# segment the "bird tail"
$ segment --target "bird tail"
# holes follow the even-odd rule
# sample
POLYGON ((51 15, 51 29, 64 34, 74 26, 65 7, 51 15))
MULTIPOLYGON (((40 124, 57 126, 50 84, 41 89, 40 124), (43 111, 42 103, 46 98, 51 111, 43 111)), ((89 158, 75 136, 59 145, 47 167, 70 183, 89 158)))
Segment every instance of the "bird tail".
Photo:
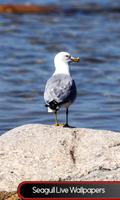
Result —
POLYGON ((51 113, 56 111, 59 110, 59 105, 61 104, 57 103, 54 99, 53 101, 49 102, 50 103, 44 106, 48 107, 48 112, 51 113))

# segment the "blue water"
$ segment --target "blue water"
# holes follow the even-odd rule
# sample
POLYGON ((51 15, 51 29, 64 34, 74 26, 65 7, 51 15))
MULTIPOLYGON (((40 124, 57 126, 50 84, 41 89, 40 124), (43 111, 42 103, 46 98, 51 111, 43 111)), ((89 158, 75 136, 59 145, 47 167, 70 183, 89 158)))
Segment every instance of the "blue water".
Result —
MULTIPOLYGON (((69 119, 71 126, 80 127, 111 130, 120 131, 120 38, 120 12, 104 12, 104 8, 102 13, 89 13, 79 12, 68 15, 64 13, 60 14, 39 15, 22 15, 8 14, 0 15, 0 100, 0 132, 1 134, 8 130, 17 126, 32 123, 54 124, 54 119, 52 114, 48 114, 46 109, 44 106, 43 94, 46 81, 52 74, 54 72, 53 59, 56 53, 60 51, 68 51, 74 56, 80 56, 81 60, 80 64, 75 64, 71 65, 72 75, 77 85, 78 95, 75 103, 71 106, 69 119)), ((31 0, 30 3, 45 3, 43 4, 54 3, 62 7, 65 6, 63 2, 54 0, 44 1, 33 1, 31 0)), ((113 1, 94 1, 98 5, 103 7, 110 6, 116 6, 113 1)), ((62 110, 58 118, 64 123, 65 115, 64 110, 62 110)), ((79 1, 69 0, 69 6, 77 4, 79 1)), ((80 2, 87 6, 92 1, 82 1, 80 2)), ((15 0, 0 1, 1 3, 16 2, 15 0)))

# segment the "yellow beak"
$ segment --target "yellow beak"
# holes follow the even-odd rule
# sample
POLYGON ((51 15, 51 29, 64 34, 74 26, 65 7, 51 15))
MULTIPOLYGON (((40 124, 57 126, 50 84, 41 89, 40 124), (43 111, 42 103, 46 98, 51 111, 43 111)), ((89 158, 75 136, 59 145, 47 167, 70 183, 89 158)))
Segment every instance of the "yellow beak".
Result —
POLYGON ((76 57, 71 57, 71 61, 74 62, 79 62, 80 60, 80 58, 79 57, 75 58, 76 57))

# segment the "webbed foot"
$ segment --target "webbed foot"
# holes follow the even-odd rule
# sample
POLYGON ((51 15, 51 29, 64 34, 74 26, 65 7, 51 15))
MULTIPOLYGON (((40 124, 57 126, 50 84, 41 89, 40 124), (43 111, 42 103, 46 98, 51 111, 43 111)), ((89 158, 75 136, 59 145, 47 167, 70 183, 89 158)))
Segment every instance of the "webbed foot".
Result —
POLYGON ((63 128, 65 124, 61 124, 63 123, 59 124, 55 124, 53 125, 57 127, 58 126, 62 126, 63 128))
POLYGON ((67 124, 64 124, 63 128, 64 127, 68 128, 71 127, 67 124))

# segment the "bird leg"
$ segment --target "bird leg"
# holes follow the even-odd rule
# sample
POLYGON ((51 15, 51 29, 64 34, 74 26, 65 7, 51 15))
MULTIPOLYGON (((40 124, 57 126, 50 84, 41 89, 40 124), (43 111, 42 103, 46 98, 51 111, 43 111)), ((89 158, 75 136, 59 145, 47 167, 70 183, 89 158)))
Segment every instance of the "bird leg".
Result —
POLYGON ((57 111, 54 112, 55 116, 55 126, 59 126, 57 115, 57 111))
POLYGON ((68 124, 68 107, 66 110, 66 123, 64 124, 59 124, 58 121, 57 115, 57 111, 54 112, 55 116, 55 126, 61 126, 66 127, 70 127, 68 124))
POLYGON ((57 111, 54 112, 55 116, 55 124, 53 125, 57 126, 61 126, 64 127, 64 124, 59 124, 58 121, 57 115, 57 111))
POLYGON ((66 122, 64 126, 65 127, 69 127, 68 122, 68 107, 66 110, 66 122))

